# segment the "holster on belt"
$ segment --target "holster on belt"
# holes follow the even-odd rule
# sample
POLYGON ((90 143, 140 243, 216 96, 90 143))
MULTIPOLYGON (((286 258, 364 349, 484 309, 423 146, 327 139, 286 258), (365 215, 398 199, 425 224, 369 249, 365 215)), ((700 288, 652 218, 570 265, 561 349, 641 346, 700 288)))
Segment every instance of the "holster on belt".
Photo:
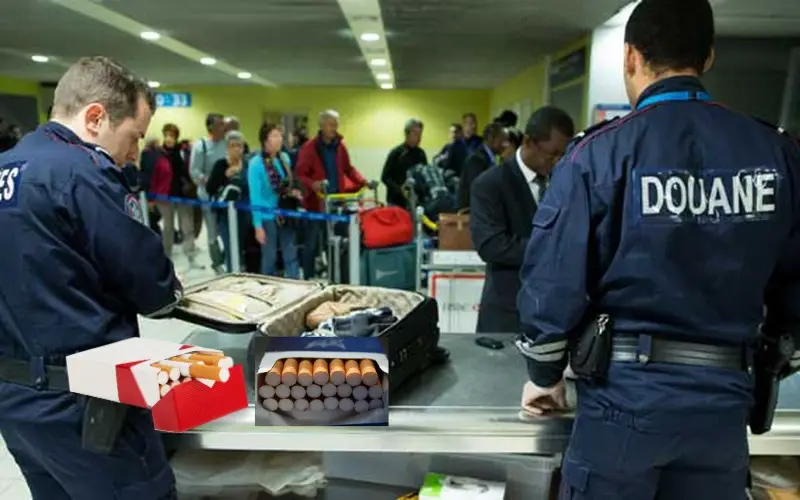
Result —
POLYGON ((577 377, 593 382, 603 382, 607 375, 611 360, 612 346, 612 320, 607 314, 601 314, 596 317, 592 317, 576 339, 570 340, 570 366, 577 377))
POLYGON ((749 426, 752 434, 757 435, 764 434, 771 429, 778 400, 781 376, 791 359, 795 349, 793 338, 787 334, 776 337, 761 333, 756 343, 753 361, 754 391, 754 404, 750 411, 749 426))
POLYGON ((86 400, 83 414, 82 437, 82 446, 85 450, 101 454, 109 454, 112 450, 121 431, 127 415, 128 407, 116 402, 82 395, 86 400))

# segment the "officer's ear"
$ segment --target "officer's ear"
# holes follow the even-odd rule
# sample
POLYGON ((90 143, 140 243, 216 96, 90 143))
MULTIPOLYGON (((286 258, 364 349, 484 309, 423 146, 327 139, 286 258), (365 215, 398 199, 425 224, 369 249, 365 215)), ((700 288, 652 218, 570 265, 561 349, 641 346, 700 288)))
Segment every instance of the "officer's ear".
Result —
POLYGON ((703 73, 709 72, 712 67, 715 60, 715 49, 712 47, 710 51, 709 57, 707 59, 705 63, 703 73))
POLYGON ((637 63, 637 52, 634 47, 630 44, 626 42, 624 45, 624 55, 623 59, 624 65, 624 72, 625 76, 629 77, 633 77, 636 73, 637 63))
POLYGON ((84 114, 85 120, 85 126, 88 131, 94 134, 98 134, 102 123, 105 118, 107 118, 107 114, 105 109, 100 103, 93 103, 88 105, 84 114))

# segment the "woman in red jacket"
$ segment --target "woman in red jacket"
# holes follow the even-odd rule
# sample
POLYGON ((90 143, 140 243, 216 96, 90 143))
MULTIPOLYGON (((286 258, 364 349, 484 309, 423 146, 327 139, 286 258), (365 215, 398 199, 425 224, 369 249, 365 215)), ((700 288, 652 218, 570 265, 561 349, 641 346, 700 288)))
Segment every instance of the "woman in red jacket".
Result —
MULTIPOLYGON (((167 156, 160 152, 156 157, 150 180, 149 194, 160 196, 169 196, 172 185, 172 168, 167 156)), ((155 201, 155 203, 159 211, 163 216, 164 228, 162 232, 162 242, 166 255, 171 257, 174 237, 174 220, 171 222, 167 220, 167 214, 174 219, 174 211, 170 204, 165 201, 155 201)))

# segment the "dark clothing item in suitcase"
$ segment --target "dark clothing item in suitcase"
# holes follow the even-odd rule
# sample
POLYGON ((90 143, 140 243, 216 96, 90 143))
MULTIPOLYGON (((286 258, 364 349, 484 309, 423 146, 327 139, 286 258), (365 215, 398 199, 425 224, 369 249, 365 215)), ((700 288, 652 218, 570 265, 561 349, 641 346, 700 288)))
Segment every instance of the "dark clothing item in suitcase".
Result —
POLYGON ((418 287, 416 280, 416 244, 409 244, 400 246, 376 249, 362 249, 360 261, 361 268, 360 272, 362 285, 372 286, 411 291, 416 291, 418 287))

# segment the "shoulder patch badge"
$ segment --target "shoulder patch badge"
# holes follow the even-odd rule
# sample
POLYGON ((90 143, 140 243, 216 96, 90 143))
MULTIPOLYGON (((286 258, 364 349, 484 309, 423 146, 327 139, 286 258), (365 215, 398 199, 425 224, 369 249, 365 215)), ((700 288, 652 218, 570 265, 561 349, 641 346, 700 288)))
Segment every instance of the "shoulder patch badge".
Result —
POLYGON ((125 210, 128 215, 133 219, 141 223, 144 223, 144 217, 142 208, 140 203, 138 197, 132 194, 128 194, 125 198, 125 210))

